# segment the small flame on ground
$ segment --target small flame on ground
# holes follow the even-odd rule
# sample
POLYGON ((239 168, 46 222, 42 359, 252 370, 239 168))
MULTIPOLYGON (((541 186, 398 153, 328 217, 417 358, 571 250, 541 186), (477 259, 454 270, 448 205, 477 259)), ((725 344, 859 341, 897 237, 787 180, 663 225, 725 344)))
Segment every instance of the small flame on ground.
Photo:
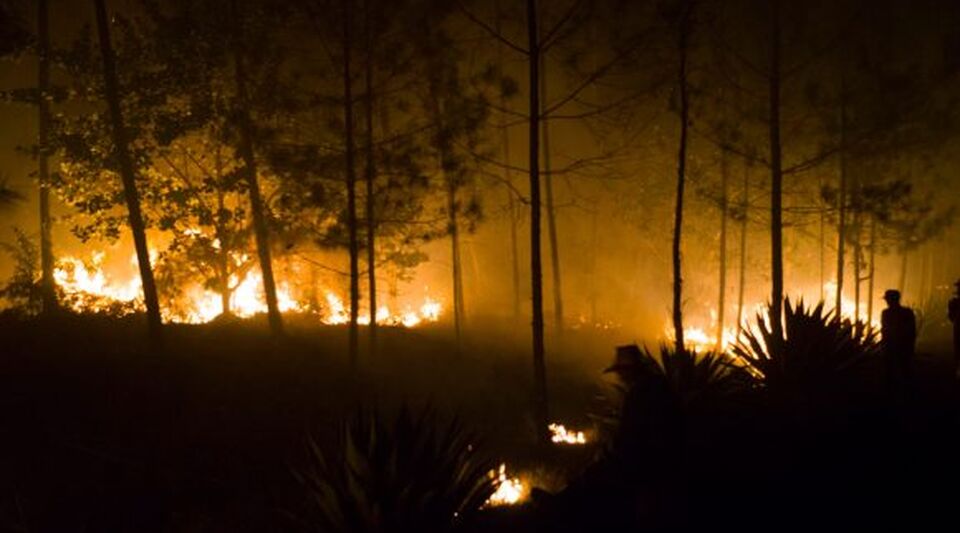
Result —
POLYGON ((501 463, 498 470, 490 470, 489 475, 493 481, 495 489, 484 505, 491 507, 509 505, 516 505, 526 499, 528 490, 525 484, 517 477, 508 477, 505 464, 501 463))
POLYGON ((568 430, 564 425, 556 423, 551 423, 548 427, 551 433, 551 441, 558 444, 579 445, 586 444, 587 440, 583 431, 576 431, 568 430))

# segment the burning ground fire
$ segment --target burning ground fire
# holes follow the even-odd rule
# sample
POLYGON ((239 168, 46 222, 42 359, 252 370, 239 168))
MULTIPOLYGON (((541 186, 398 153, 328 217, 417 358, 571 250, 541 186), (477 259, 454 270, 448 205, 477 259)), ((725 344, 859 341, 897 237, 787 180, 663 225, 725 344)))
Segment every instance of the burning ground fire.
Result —
MULTIPOLYGON (((719 349, 725 351, 736 343, 739 335, 737 326, 725 327, 722 332, 720 342, 716 333, 717 327, 717 313, 715 308, 710 310, 711 321, 710 332, 702 327, 690 326, 684 328, 684 339, 687 346, 698 352, 705 352, 719 349)), ((851 320, 858 316, 858 320, 862 322, 867 322, 866 304, 862 302, 857 316, 857 307, 854 301, 844 296, 841 300, 841 315, 844 319, 851 320)), ((744 320, 753 321, 755 316, 765 310, 765 303, 756 303, 751 306, 744 306, 744 320)), ((824 284, 823 293, 828 309, 835 300, 836 294, 836 283, 831 281, 824 284)), ((672 323, 668 323, 664 330, 664 336, 669 343, 675 340, 672 323)), ((873 329, 880 329, 879 312, 875 312, 873 319, 870 324, 873 329)), ((809 301, 816 301, 817 298, 804 298, 809 301)), ((733 309, 731 314, 735 315, 737 310, 733 309)))
POLYGON ((568 430, 564 425, 557 423, 551 423, 548 427, 551 434, 551 441, 556 444, 577 445, 582 445, 587 443, 584 431, 578 431, 568 430))
POLYGON ((495 489, 493 493, 486 502, 484 506, 497 507, 495 506, 514 505, 520 503, 527 497, 529 489, 518 477, 509 477, 506 472, 506 465, 502 462, 498 470, 490 470, 489 475, 493 482, 495 489))
MULTIPOLYGON (((133 309, 142 309, 142 295, 140 278, 135 275, 125 282, 113 278, 103 270, 104 254, 96 251, 88 262, 72 256, 62 257, 54 273, 55 282, 67 295, 66 301, 73 311, 84 313, 96 313, 119 307, 133 309)), ((193 286, 184 291, 178 309, 164 309, 163 317, 166 322, 196 324, 210 322, 222 314, 221 295, 198 286, 193 286)), ((233 279, 231 285, 235 287, 230 297, 230 313, 243 319, 267 311, 263 295, 263 281, 260 272, 250 270, 242 280, 233 279)), ((442 310, 441 303, 426 296, 418 306, 406 305, 398 313, 385 306, 380 306, 376 313, 376 324, 410 328, 439 321, 442 310)), ((350 309, 337 294, 328 289, 323 291, 325 304, 319 321, 328 325, 347 324, 350 319, 350 309)), ((277 285, 278 306, 281 312, 305 312, 309 306, 294 297, 294 292, 288 283, 280 281, 277 285)), ((360 312, 357 323, 370 325, 370 313, 360 312)), ((131 265, 136 266, 135 255, 131 265)))

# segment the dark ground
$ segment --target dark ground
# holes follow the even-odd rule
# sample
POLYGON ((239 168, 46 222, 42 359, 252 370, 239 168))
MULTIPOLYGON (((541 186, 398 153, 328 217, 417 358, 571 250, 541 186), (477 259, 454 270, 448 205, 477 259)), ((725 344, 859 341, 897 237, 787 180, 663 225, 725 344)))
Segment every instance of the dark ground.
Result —
MULTIPOLYGON (((288 517, 302 497, 290 471, 300 460, 307 431, 322 439, 345 416, 360 406, 392 410, 403 404, 433 406, 445 414, 456 414, 481 437, 486 450, 552 493, 577 476, 598 450, 594 448, 535 450, 534 427, 528 413, 531 366, 525 347, 501 333, 471 340, 461 356, 442 326, 411 330, 383 329, 379 356, 365 355, 359 373, 348 370, 344 328, 307 326, 291 317, 285 341, 270 341, 260 321, 168 327, 165 353, 150 353, 137 318, 68 317, 54 321, 0 318, 0 531, 195 531, 199 532, 292 531, 288 517)), ((910 399, 901 406, 885 406, 838 424, 842 428, 797 438, 749 430, 730 440, 719 439, 684 455, 651 459, 651 468, 686 482, 678 515, 648 527, 657 531, 726 529, 774 531, 874 529, 881 525, 904 531, 957 530, 960 500, 955 382, 943 344, 922 346, 910 399)), ((609 341, 570 333, 549 360, 552 418, 576 427, 590 427, 588 415, 607 407, 596 396, 610 393, 600 377, 613 349, 609 341)), ((542 502, 531 508, 498 510, 487 515, 488 531, 560 530, 541 515, 575 513, 566 530, 602 530, 602 502, 575 496, 542 502)), ((669 484, 650 489, 649 498, 678 489, 669 484)))
MULTIPOLYGON (((246 321, 168 327, 164 353, 155 355, 146 348, 139 320, 71 316, 56 321, 0 319, 0 447, 0 531, 253 531, 288 530, 284 515, 299 497, 290 468, 299 462, 308 430, 321 439, 346 415, 361 407, 394 410, 401 405, 429 405, 448 416, 456 415, 483 439, 486 450, 507 462, 511 471, 528 470, 540 484, 555 490, 565 482, 566 472, 582 465, 591 451, 558 451, 559 458, 533 458, 534 428, 528 414, 531 366, 525 351, 497 334, 469 343, 461 356, 441 326, 410 330, 381 328, 379 356, 363 355, 360 373, 352 374, 346 361, 346 328, 307 326, 305 320, 288 319, 288 338, 278 342, 269 340, 262 322, 246 321), (159 528, 137 523, 139 519, 166 524, 159 528)), ((566 351, 553 354, 550 375, 554 418, 583 428, 602 388, 600 371, 608 362, 609 347, 601 352, 585 339, 571 334, 566 351)))

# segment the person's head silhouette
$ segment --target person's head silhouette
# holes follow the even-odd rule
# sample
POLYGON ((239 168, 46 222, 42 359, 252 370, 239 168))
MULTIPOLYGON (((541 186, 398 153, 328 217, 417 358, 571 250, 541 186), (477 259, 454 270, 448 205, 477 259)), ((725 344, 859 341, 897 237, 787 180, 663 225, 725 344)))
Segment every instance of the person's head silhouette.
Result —
POLYGON ((883 297, 889 307, 898 307, 900 304, 901 293, 897 290, 890 289, 886 290, 883 297))

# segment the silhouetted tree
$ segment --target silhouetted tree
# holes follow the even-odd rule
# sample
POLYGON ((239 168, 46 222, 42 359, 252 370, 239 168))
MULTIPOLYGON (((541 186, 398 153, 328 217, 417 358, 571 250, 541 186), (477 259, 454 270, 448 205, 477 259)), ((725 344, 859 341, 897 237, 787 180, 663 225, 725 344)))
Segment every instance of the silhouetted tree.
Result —
POLYGON ((98 33, 103 71, 105 94, 110 116, 114 155, 122 181, 130 228, 133 235, 147 315, 149 333, 155 344, 162 342, 162 322, 156 285, 153 273, 144 223, 136 181, 136 169, 128 147, 128 137, 122 109, 116 62, 110 35, 109 21, 104 0, 94 0, 98 33))

